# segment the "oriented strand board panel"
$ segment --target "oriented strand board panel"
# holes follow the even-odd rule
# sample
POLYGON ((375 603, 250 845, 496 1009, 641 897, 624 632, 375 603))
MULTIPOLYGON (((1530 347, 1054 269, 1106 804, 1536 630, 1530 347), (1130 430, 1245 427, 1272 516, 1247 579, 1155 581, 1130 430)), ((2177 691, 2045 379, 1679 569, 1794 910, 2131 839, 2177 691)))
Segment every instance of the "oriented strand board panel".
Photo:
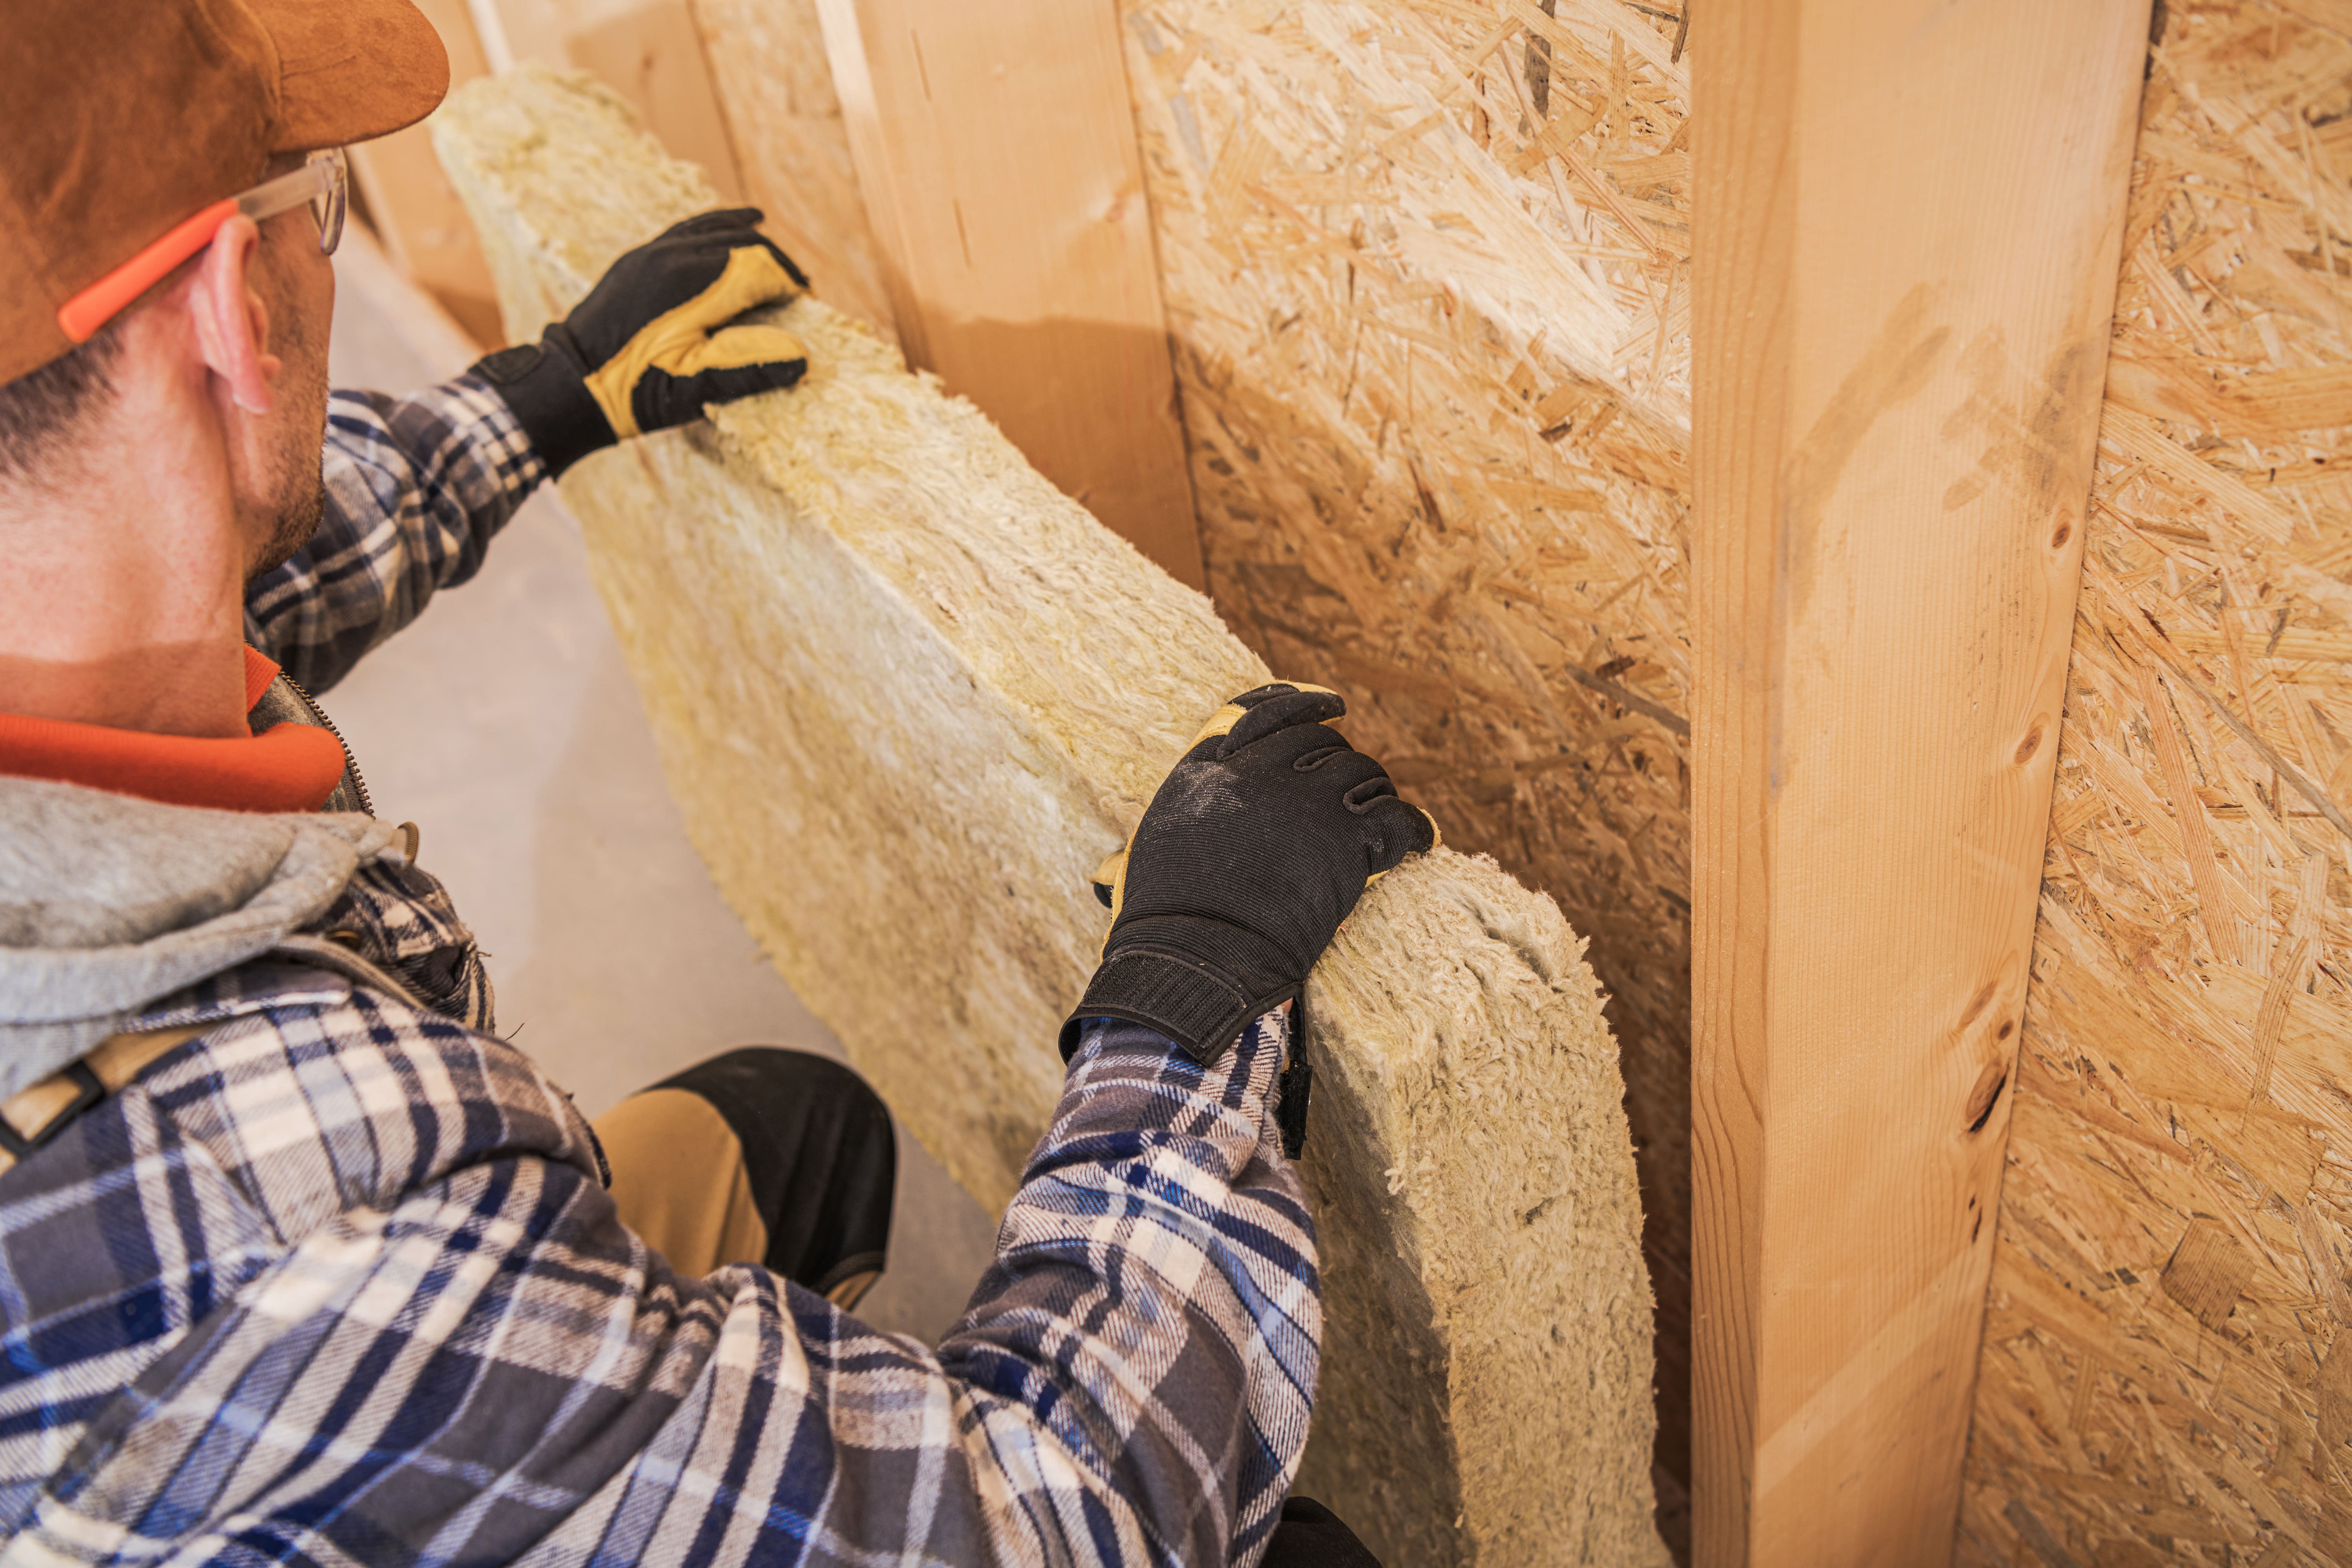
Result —
POLYGON ((854 160, 885 260, 895 322, 908 358, 986 412, 1042 473, 1181 581, 1201 584, 1199 552, 1152 247, 1113 8, 1103 0, 816 0, 854 160))
POLYGON ((2336 0, 2172 3, 2147 82, 2087 541, 1971 1445, 1959 1560, 1969 1564, 2352 1564, 2352 9, 2336 0))
MULTIPOLYGON (((828 306, 804 300, 778 313, 810 345, 811 374, 799 389, 713 410, 710 422, 586 459, 562 483, 654 723, 689 830, 732 905, 916 1134, 984 1202, 1003 1203, 1059 1090, 1055 1030, 1089 972, 1107 920, 1086 881, 1208 711, 1266 673, 1208 606, 1053 489, 979 413, 828 306)), ((1367 895, 1308 987, 1318 1091, 1305 1168, 1327 1261, 1327 1351, 1307 1489, 1332 1502, 1396 1563, 1664 1568, 1651 1518, 1650 1306, 1617 1060, 1581 945, 1554 905, 1485 860, 1442 850, 1393 872, 1367 895)), ((586 79, 527 70, 454 97, 436 139, 484 233, 512 332, 524 337, 585 291, 613 255, 714 200, 708 184, 634 128, 622 104, 586 79)))
POLYGON ((745 185, 745 199, 766 212, 765 229, 812 278, 818 297, 891 337, 894 328, 882 258, 868 219, 824 48, 815 0, 693 0, 692 8, 745 185))
POLYGON ((2132 158, 2148 0, 1758 0, 1720 12, 1700 54, 1695 404, 1696 876, 1694 1147, 1697 1306, 1694 1561, 1702 1567, 1940 1568, 1951 1559, 2032 934, 2132 158))
POLYGON ((1689 861, 1686 593, 1689 257, 1687 61, 1675 59, 1676 6, 1562 0, 1124 0, 1126 38, 1212 595, 1234 629, 1276 667, 1348 689, 1362 736, 1445 824, 1450 841, 1484 852, 1558 900, 1591 946, 1623 1056, 1659 1310, 1661 1459, 1679 1473, 1687 1450, 1689 861))

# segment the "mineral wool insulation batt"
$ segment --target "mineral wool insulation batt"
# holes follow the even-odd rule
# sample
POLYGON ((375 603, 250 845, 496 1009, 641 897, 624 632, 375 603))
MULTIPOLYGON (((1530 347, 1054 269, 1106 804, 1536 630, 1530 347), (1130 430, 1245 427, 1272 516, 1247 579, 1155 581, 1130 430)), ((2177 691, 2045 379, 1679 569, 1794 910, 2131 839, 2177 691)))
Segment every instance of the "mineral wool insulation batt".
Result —
MULTIPOLYGON (((562 481, 692 837, 734 910, 915 1133, 982 1203, 1002 1206, 1056 1098, 1056 1027, 1088 975, 1106 922, 1087 873, 1123 839, 1179 751, 1222 700, 1270 677, 1210 608, 1041 479, 982 415, 826 304, 803 299, 773 314, 810 349, 805 383, 579 463, 562 481)), ((1651 1301, 1616 1051, 1580 940, 1553 906, 1483 859, 1440 850, 1402 866, 1369 892, 1309 982, 1317 1097, 1305 1161, 1325 1270, 1326 1354, 1302 1491, 1331 1502, 1393 1567, 1665 1563, 1652 1521, 1651 1301)), ((668 158, 618 99, 586 79, 528 69, 460 88, 436 121, 436 142, 482 235, 511 338, 526 340, 583 296, 615 255, 719 200, 698 169, 668 158)))

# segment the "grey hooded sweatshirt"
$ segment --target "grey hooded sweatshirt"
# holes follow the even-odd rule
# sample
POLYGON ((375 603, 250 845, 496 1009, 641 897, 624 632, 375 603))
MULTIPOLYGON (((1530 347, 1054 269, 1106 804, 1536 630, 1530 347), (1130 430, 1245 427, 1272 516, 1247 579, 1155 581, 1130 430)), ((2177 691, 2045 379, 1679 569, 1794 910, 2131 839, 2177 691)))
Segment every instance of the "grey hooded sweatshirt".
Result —
POLYGON ((251 814, 171 805, 65 784, 0 776, 0 1099, 8 1098, 69 1064, 109 1036, 134 1026, 167 998, 272 952, 407 992, 408 988, 350 947, 305 931, 341 899, 362 862, 397 854, 404 831, 358 813, 251 814))

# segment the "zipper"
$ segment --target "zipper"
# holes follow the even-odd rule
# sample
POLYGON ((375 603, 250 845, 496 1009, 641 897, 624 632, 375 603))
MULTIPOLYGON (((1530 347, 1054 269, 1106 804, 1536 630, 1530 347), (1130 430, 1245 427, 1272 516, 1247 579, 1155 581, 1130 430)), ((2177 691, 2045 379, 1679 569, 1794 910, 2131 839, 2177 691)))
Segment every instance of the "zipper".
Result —
POLYGON ((302 701, 319 726, 324 729, 335 738, 344 755, 347 773, 354 787, 362 812, 371 816, 374 816, 370 795, 349 744, 338 728, 305 687, 281 671, 288 685, 302 701))

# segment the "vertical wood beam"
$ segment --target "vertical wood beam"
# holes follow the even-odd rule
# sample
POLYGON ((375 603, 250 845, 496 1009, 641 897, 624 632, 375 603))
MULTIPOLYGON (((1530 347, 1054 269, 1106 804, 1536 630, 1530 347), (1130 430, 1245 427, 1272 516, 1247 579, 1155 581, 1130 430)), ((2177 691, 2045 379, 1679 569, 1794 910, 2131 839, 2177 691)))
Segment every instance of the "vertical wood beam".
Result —
POLYGON ((855 171, 814 0, 692 0, 692 8, 750 203, 765 210, 765 229, 811 275, 815 293, 827 303, 859 318, 895 342, 896 333, 881 259, 855 171))
POLYGON ((2147 22, 2148 0, 1731 0, 1700 9, 1695 56, 1695 818, 1696 1560, 1701 1566, 1944 1564, 1951 1552, 2013 1069, 2049 805, 2147 22))
POLYGON ((688 0, 469 0, 493 70, 502 71, 528 59, 591 71, 623 96, 672 155, 701 165, 725 202, 742 202, 745 186, 688 0))
POLYGON ((1040 471, 1179 579, 1204 584, 1152 238, 1114 5, 1100 0, 819 0, 819 10, 858 179, 882 255, 896 326, 908 356, 985 411, 1040 471))
MULTIPOLYGON (((435 155, 426 128, 419 125, 351 149, 352 173, 386 254, 409 281, 431 295, 479 344, 495 348, 502 340, 494 284, 467 213, 435 155)), ((488 67, 465 0, 417 0, 418 6, 439 33, 448 57, 453 85, 485 73, 488 67)))

